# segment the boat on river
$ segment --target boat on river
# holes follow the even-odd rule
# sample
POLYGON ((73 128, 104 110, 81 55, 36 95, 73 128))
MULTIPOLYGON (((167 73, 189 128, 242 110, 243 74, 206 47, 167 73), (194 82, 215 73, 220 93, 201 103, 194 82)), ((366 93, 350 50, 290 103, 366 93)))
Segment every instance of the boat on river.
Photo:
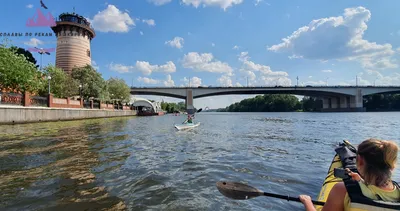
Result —
POLYGON ((182 130, 194 128, 200 125, 200 122, 196 122, 198 123, 191 123, 179 124, 175 124, 175 128, 179 130, 182 130))

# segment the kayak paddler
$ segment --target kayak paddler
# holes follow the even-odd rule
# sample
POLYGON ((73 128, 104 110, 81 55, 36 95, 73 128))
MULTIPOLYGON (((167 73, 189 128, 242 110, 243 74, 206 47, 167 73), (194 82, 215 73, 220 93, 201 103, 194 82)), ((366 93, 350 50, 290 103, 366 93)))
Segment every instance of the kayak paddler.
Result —
POLYGON ((192 117, 189 113, 188 116, 187 120, 184 121, 184 124, 189 123, 193 123, 192 118, 192 117))

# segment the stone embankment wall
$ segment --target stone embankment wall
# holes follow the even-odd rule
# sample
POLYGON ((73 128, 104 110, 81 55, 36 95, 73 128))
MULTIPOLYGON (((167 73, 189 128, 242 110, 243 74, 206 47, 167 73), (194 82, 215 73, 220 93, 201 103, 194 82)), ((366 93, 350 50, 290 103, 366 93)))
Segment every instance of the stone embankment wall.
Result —
POLYGON ((134 116, 137 114, 135 110, 116 110, 94 109, 79 109, 57 108, 35 107, 30 107, 4 106, 0 106, 0 124, 7 124, 28 123, 37 122, 52 121, 75 120, 81 119, 102 118, 116 117, 129 116, 134 116))

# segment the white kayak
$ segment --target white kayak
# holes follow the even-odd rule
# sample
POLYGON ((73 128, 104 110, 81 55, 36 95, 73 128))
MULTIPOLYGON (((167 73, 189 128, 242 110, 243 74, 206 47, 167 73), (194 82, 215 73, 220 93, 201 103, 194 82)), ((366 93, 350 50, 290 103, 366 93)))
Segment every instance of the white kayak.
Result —
POLYGON ((188 129, 196 127, 200 125, 200 122, 196 122, 198 123, 192 123, 180 124, 176 124, 175 127, 176 129, 181 130, 188 129))

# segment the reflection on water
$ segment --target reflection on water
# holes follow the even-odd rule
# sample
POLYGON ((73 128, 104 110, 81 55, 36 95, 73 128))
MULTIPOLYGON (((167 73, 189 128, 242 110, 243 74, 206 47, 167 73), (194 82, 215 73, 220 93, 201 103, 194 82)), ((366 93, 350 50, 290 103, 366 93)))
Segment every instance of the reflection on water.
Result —
MULTIPOLYGON (((183 122, 184 116, 133 117, 16 125, 0 126, 0 210, 197 210, 292 210, 303 209, 300 203, 277 199, 262 197, 244 201, 234 201, 222 196, 215 187, 216 182, 222 180, 232 180, 250 184, 263 190, 286 195, 308 194, 316 198, 334 153, 334 145, 346 138, 356 144, 369 137, 400 140, 400 113, 387 113, 236 113, 199 113, 195 119, 202 122, 201 126, 187 131, 176 131, 173 124, 183 122)), ((395 173, 395 179, 399 178, 399 169, 395 173)))
POLYGON ((76 121, 70 122, 33 124, 2 127, 0 141, 0 172, 1 176, 0 187, 2 194, 0 199, 1 207, 6 207, 10 210, 24 210, 44 208, 58 210, 78 210, 102 208, 107 208, 111 210, 123 210, 127 207, 122 200, 115 196, 110 196, 91 169, 100 163, 99 156, 96 151, 91 150, 92 144, 90 134, 106 134, 119 128, 125 127, 128 119, 112 120, 112 127, 108 128, 109 120, 76 121))

